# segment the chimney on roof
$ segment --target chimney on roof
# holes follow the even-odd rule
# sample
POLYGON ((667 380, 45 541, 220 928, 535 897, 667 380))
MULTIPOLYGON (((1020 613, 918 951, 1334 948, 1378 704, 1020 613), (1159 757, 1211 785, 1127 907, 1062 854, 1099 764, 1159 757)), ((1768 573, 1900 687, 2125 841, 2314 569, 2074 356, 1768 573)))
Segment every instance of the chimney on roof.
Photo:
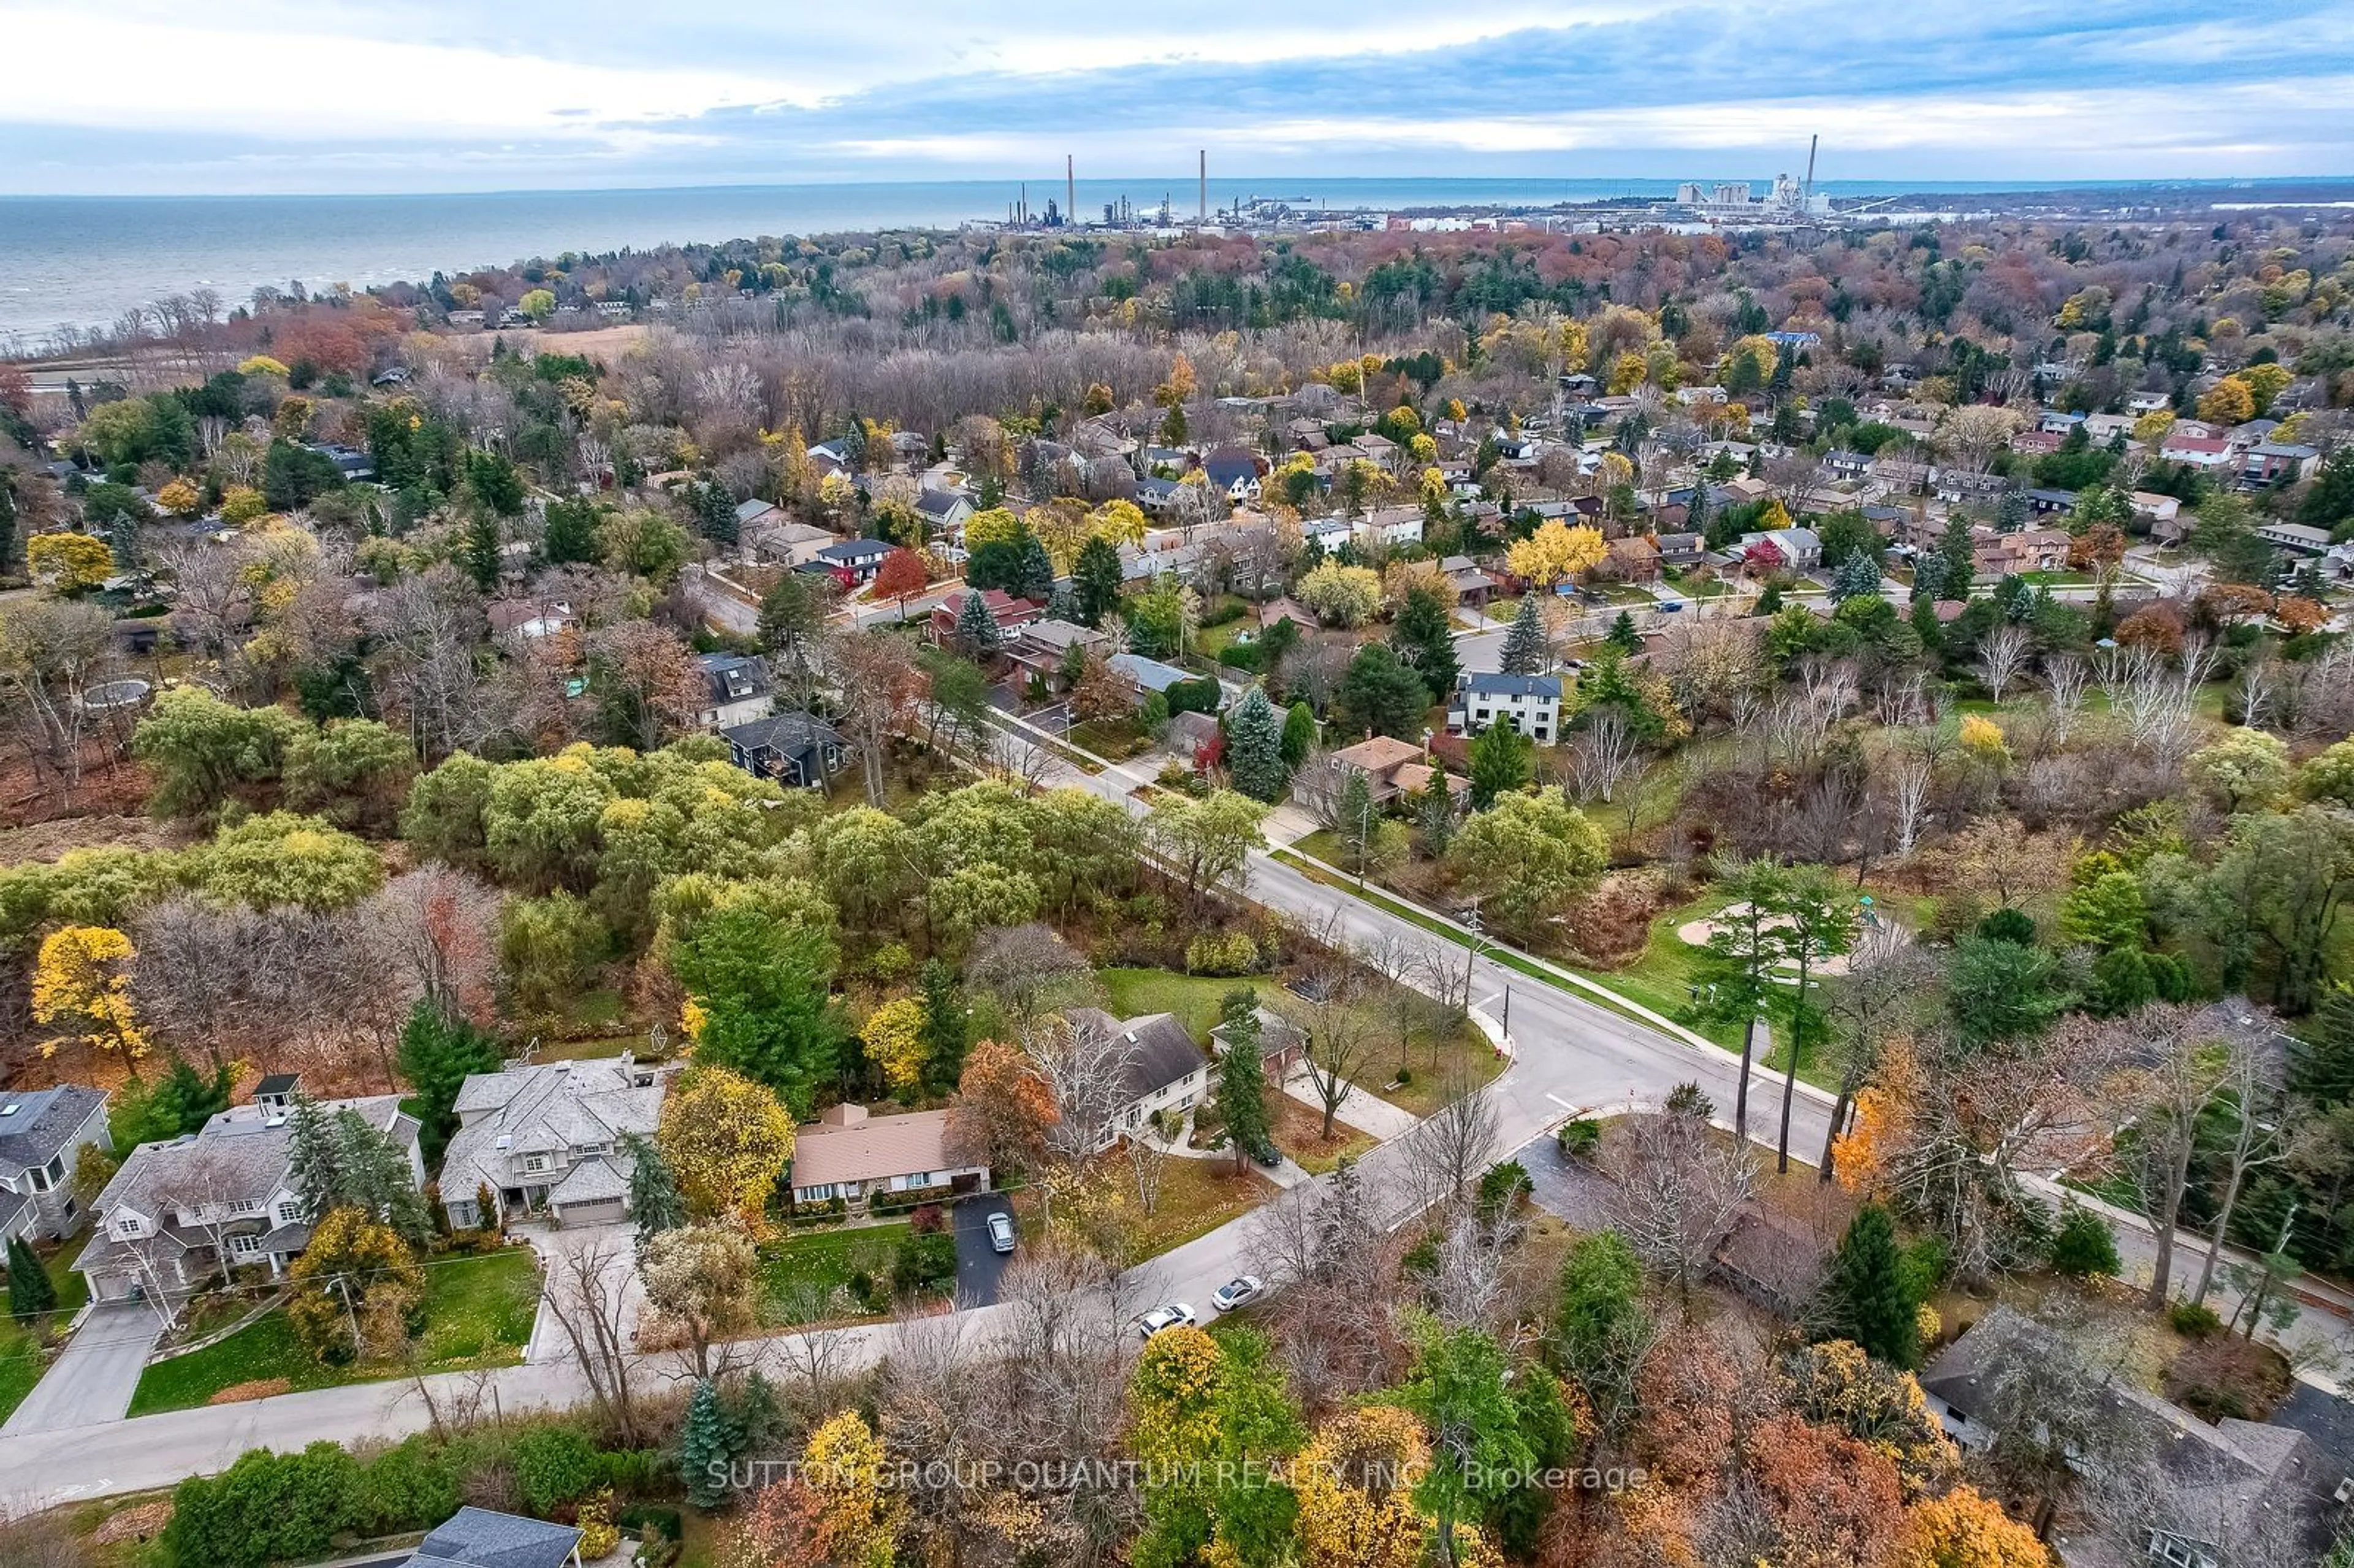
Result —
POLYGON ((862 1105, 845 1102, 830 1108, 822 1114, 820 1120, 828 1125, 843 1128, 852 1128, 864 1125, 870 1117, 867 1108, 862 1105))

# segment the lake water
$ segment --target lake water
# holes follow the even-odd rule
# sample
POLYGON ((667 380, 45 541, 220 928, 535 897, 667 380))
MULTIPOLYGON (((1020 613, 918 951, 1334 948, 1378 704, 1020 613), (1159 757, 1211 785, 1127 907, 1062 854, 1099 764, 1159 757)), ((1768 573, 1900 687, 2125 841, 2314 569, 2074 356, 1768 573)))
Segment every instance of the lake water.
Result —
MULTIPOLYGON (((61 324, 97 326, 158 298, 210 286, 232 307, 261 285, 372 285, 538 257, 769 235, 808 234, 1002 218, 1022 187, 1005 180, 843 184, 422 196, 111 197, 0 197, 0 348, 30 346, 61 324)), ((1214 207, 1253 196, 1303 199, 1342 210, 1462 205, 1535 206, 1615 196, 1671 196, 1675 181, 1535 178, 1309 179, 1212 179, 1214 207)), ((1140 211, 1153 211, 1166 196, 1182 222, 1196 209, 1196 186, 1191 179, 1080 180, 1078 211, 1092 217, 1124 196, 1140 211)), ((1839 196, 2023 188, 2020 184, 1827 182, 1821 188, 1839 196)), ((1034 212, 1063 196, 1063 182, 1051 178, 1028 183, 1034 212)))

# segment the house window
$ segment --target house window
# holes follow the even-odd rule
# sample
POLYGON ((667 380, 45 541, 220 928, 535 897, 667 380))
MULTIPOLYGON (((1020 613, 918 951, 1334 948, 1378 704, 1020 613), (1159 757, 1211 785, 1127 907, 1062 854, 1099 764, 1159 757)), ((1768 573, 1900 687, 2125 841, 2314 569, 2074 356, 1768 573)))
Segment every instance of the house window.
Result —
POLYGON ((935 1184, 933 1173, 926 1171, 909 1173, 902 1179, 902 1190, 917 1190, 935 1184))
POLYGON ((525 1156, 523 1168, 528 1173, 537 1173, 546 1171, 548 1168, 548 1162, 546 1155, 534 1154, 525 1156))
POLYGON ((830 1201, 837 1195, 837 1185, 829 1183, 805 1188, 799 1190, 799 1202, 822 1202, 830 1201))
POLYGON ((133 1215, 123 1215, 115 1222, 114 1230, 118 1236, 125 1238, 137 1238, 142 1233, 142 1223, 138 1217, 133 1215))
POLYGON ((234 1255, 243 1257, 258 1255, 260 1250, 260 1236, 251 1233, 239 1233, 228 1237, 230 1253, 234 1255))
POLYGON ((300 1204, 292 1199, 280 1202, 275 1213, 276 1223, 281 1225, 292 1225, 297 1224, 301 1217, 300 1204))
POLYGON ((228 1206, 228 1213, 233 1216, 246 1216, 263 1213, 265 1202, 259 1199, 245 1199, 231 1202, 228 1206))

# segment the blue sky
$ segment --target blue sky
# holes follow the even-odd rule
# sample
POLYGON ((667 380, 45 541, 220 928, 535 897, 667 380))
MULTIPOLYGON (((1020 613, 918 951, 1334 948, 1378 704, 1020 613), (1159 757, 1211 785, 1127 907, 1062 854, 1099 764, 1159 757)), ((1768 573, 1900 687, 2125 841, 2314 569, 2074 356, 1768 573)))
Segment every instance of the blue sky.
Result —
POLYGON ((0 97, 0 191, 15 194, 430 191, 864 179, 1054 177, 1068 150, 1097 176, 1188 173, 1197 145, 1227 175, 1656 176, 1766 175, 1801 161, 1808 134, 1822 134, 1826 179, 2057 179, 2354 175, 2354 0, 2259 7, 2154 0, 1454 0, 1292 6, 1234 0, 1137 8, 1055 0, 907 0, 879 9, 809 4, 673 6, 586 0, 557 7, 490 6, 453 0, 0 0, 0 33, 21 65, 0 97))

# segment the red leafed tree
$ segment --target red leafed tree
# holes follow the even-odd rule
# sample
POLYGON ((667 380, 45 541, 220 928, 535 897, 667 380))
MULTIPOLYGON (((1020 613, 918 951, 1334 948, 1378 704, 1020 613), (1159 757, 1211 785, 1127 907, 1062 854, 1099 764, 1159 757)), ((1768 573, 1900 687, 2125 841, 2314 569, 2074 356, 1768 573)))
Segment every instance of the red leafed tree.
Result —
POLYGON ((1751 568, 1761 573, 1769 573, 1782 569, 1787 564, 1787 558, 1778 546, 1768 537, 1747 547, 1744 558, 1751 568))
POLYGON ((875 596, 898 600, 904 615, 906 599, 923 591, 929 582, 929 572, 923 557, 912 549, 902 547, 890 552, 881 565, 873 582, 875 596))

